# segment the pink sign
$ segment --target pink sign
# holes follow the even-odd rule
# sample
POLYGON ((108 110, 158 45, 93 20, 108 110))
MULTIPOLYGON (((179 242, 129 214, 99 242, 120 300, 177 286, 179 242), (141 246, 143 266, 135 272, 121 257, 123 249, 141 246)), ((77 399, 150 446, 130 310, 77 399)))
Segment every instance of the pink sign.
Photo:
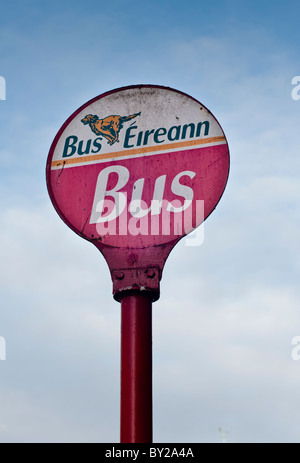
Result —
MULTIPOLYGON (((119 261, 115 257, 110 269, 148 265, 150 248, 158 255, 165 250, 165 257, 177 241, 201 224, 215 208, 221 197, 226 185, 229 171, 229 151, 225 135, 220 125, 208 109, 192 97, 171 88, 149 85, 141 85, 117 89, 103 94, 84 104, 63 124, 52 144, 47 161, 47 181, 50 197, 58 213, 68 226, 81 236, 95 244, 107 258, 108 249, 124 249, 124 259, 119 252, 119 261), (148 254, 147 264, 141 253, 148 254)), ((157 264, 162 270, 162 263, 157 264)))

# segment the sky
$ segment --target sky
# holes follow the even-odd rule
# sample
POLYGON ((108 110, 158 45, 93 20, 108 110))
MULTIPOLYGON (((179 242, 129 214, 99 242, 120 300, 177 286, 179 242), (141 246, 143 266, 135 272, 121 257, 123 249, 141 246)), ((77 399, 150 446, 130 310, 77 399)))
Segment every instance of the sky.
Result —
POLYGON ((153 84, 171 87, 191 95, 212 111, 226 134, 230 151, 230 173, 226 189, 218 206, 205 222, 203 245, 189 248, 183 239, 176 245, 166 263, 161 284, 161 297, 153 306, 153 390, 154 442, 187 443, 221 443, 224 430, 227 443, 300 442, 300 363, 293 340, 300 335, 299 273, 300 179, 299 146, 300 101, 292 97, 292 79, 300 74, 299 45, 299 1, 204 1, 153 0, 77 1, 16 0, 12 2, 0 1, 0 75, 6 80, 5 99, 0 99, 0 334, 1 338, 0 365, 0 442, 119 442, 120 348, 120 304, 112 299, 112 286, 106 262, 94 246, 79 237, 63 223, 53 208, 46 189, 45 168, 50 146, 61 125, 82 104, 109 90, 133 84, 153 84))

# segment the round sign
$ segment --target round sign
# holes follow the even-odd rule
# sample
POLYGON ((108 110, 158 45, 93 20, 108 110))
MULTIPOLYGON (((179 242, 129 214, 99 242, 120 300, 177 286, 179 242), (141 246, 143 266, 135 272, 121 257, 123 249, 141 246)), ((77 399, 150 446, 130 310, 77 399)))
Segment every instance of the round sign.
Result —
POLYGON ((226 186, 229 170, 229 151, 226 138, 220 125, 210 111, 202 104, 186 94, 170 88, 151 85, 138 85, 117 89, 100 95, 86 103, 73 113, 60 129, 51 146, 47 163, 47 184, 51 199, 58 213, 68 226, 81 236, 97 245, 98 249, 104 247, 144 249, 176 242, 203 222, 214 209, 219 201, 226 186))

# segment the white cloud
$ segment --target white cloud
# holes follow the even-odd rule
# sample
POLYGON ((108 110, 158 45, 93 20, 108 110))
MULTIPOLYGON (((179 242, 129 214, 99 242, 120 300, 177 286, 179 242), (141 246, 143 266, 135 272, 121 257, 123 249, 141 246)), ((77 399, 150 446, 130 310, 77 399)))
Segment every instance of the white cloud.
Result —
MULTIPOLYGON (((291 360, 291 340, 299 325, 298 302, 299 296, 295 291, 269 287, 250 287, 241 294, 238 299, 233 295, 231 300, 216 297, 213 303, 204 283, 193 290, 197 295, 186 292, 168 297, 167 302, 162 299, 154 311, 155 329, 154 345, 155 359, 156 412, 160 418, 157 422, 157 434, 162 442, 167 421, 177 424, 183 441, 204 442, 212 437, 212 431, 225 423, 231 433, 231 441, 239 442, 252 440, 257 442, 295 439, 294 429, 287 421, 288 415, 298 403, 299 373, 300 366, 291 360), (238 424, 249 420, 255 422, 256 428, 249 433, 238 424), (285 433, 280 425, 270 433, 270 422, 284 423, 286 428, 285 433), (210 430, 204 426, 213 426, 210 430)), ((167 438, 172 442, 176 441, 177 436, 172 429, 167 438)), ((199 274, 199 280, 206 281, 206 277, 199 274)))
MULTIPOLYGON (((228 441, 297 441, 299 373, 300 363, 291 359, 291 339, 299 334, 299 180, 299 106, 291 97, 291 79, 295 72, 288 50, 278 46, 264 28, 221 38, 200 30, 190 37, 164 33, 164 42, 157 40, 135 46, 117 49, 118 35, 102 59, 95 44, 86 52, 86 44, 69 54, 70 42, 64 42, 63 52, 58 57, 59 43, 44 37, 45 50, 28 37, 26 43, 33 68, 26 73, 27 93, 15 85, 15 93, 5 103, 4 147, 0 152, 2 171, 0 238, 1 335, 7 339, 7 360, 0 363, 2 378, 0 436, 1 441, 117 441, 119 422, 119 377, 120 305, 112 299, 112 286, 107 265, 95 247, 78 237, 61 222, 46 195, 44 167, 56 120, 63 121, 82 99, 126 83, 147 82, 169 85, 191 94, 212 110, 225 130, 231 151, 231 169, 228 185, 220 203, 205 224, 205 237, 202 247, 190 248, 179 242, 167 261, 161 285, 161 298, 153 306, 154 354, 154 435, 157 440, 166 442, 219 441, 218 427, 229 430, 228 441), (48 58, 45 49, 51 54, 51 65, 44 74, 36 57, 48 58), (74 70, 75 61, 84 63, 74 70), (21 106, 17 105, 19 91, 21 106)), ((24 41, 20 32, 10 43, 15 51, 24 41)), ((85 40, 90 41, 94 35, 91 29, 85 40)), ((23 70, 26 55, 18 64, 23 70)), ((13 58, 8 57, 5 62, 10 66, 13 58)), ((74 31, 67 39, 78 37, 74 31)), ((49 20, 45 26, 53 30, 49 20)))

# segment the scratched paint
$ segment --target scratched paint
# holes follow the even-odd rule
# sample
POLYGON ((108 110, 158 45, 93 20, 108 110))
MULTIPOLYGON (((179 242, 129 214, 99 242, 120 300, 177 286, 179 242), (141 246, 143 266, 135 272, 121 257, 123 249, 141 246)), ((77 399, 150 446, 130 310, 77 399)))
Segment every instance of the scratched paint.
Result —
POLYGON ((216 206, 225 188, 229 171, 229 151, 227 141, 221 126, 205 106, 186 94, 168 88, 153 86, 134 86, 113 91, 95 98, 78 109, 61 128, 50 149, 47 166, 47 179, 50 196, 60 216, 75 232, 99 246, 112 246, 141 249, 150 246, 162 245, 181 238, 207 218, 216 206), (197 209, 203 203, 203 214, 197 214, 197 209), (182 226, 188 215, 189 227, 182 226))

